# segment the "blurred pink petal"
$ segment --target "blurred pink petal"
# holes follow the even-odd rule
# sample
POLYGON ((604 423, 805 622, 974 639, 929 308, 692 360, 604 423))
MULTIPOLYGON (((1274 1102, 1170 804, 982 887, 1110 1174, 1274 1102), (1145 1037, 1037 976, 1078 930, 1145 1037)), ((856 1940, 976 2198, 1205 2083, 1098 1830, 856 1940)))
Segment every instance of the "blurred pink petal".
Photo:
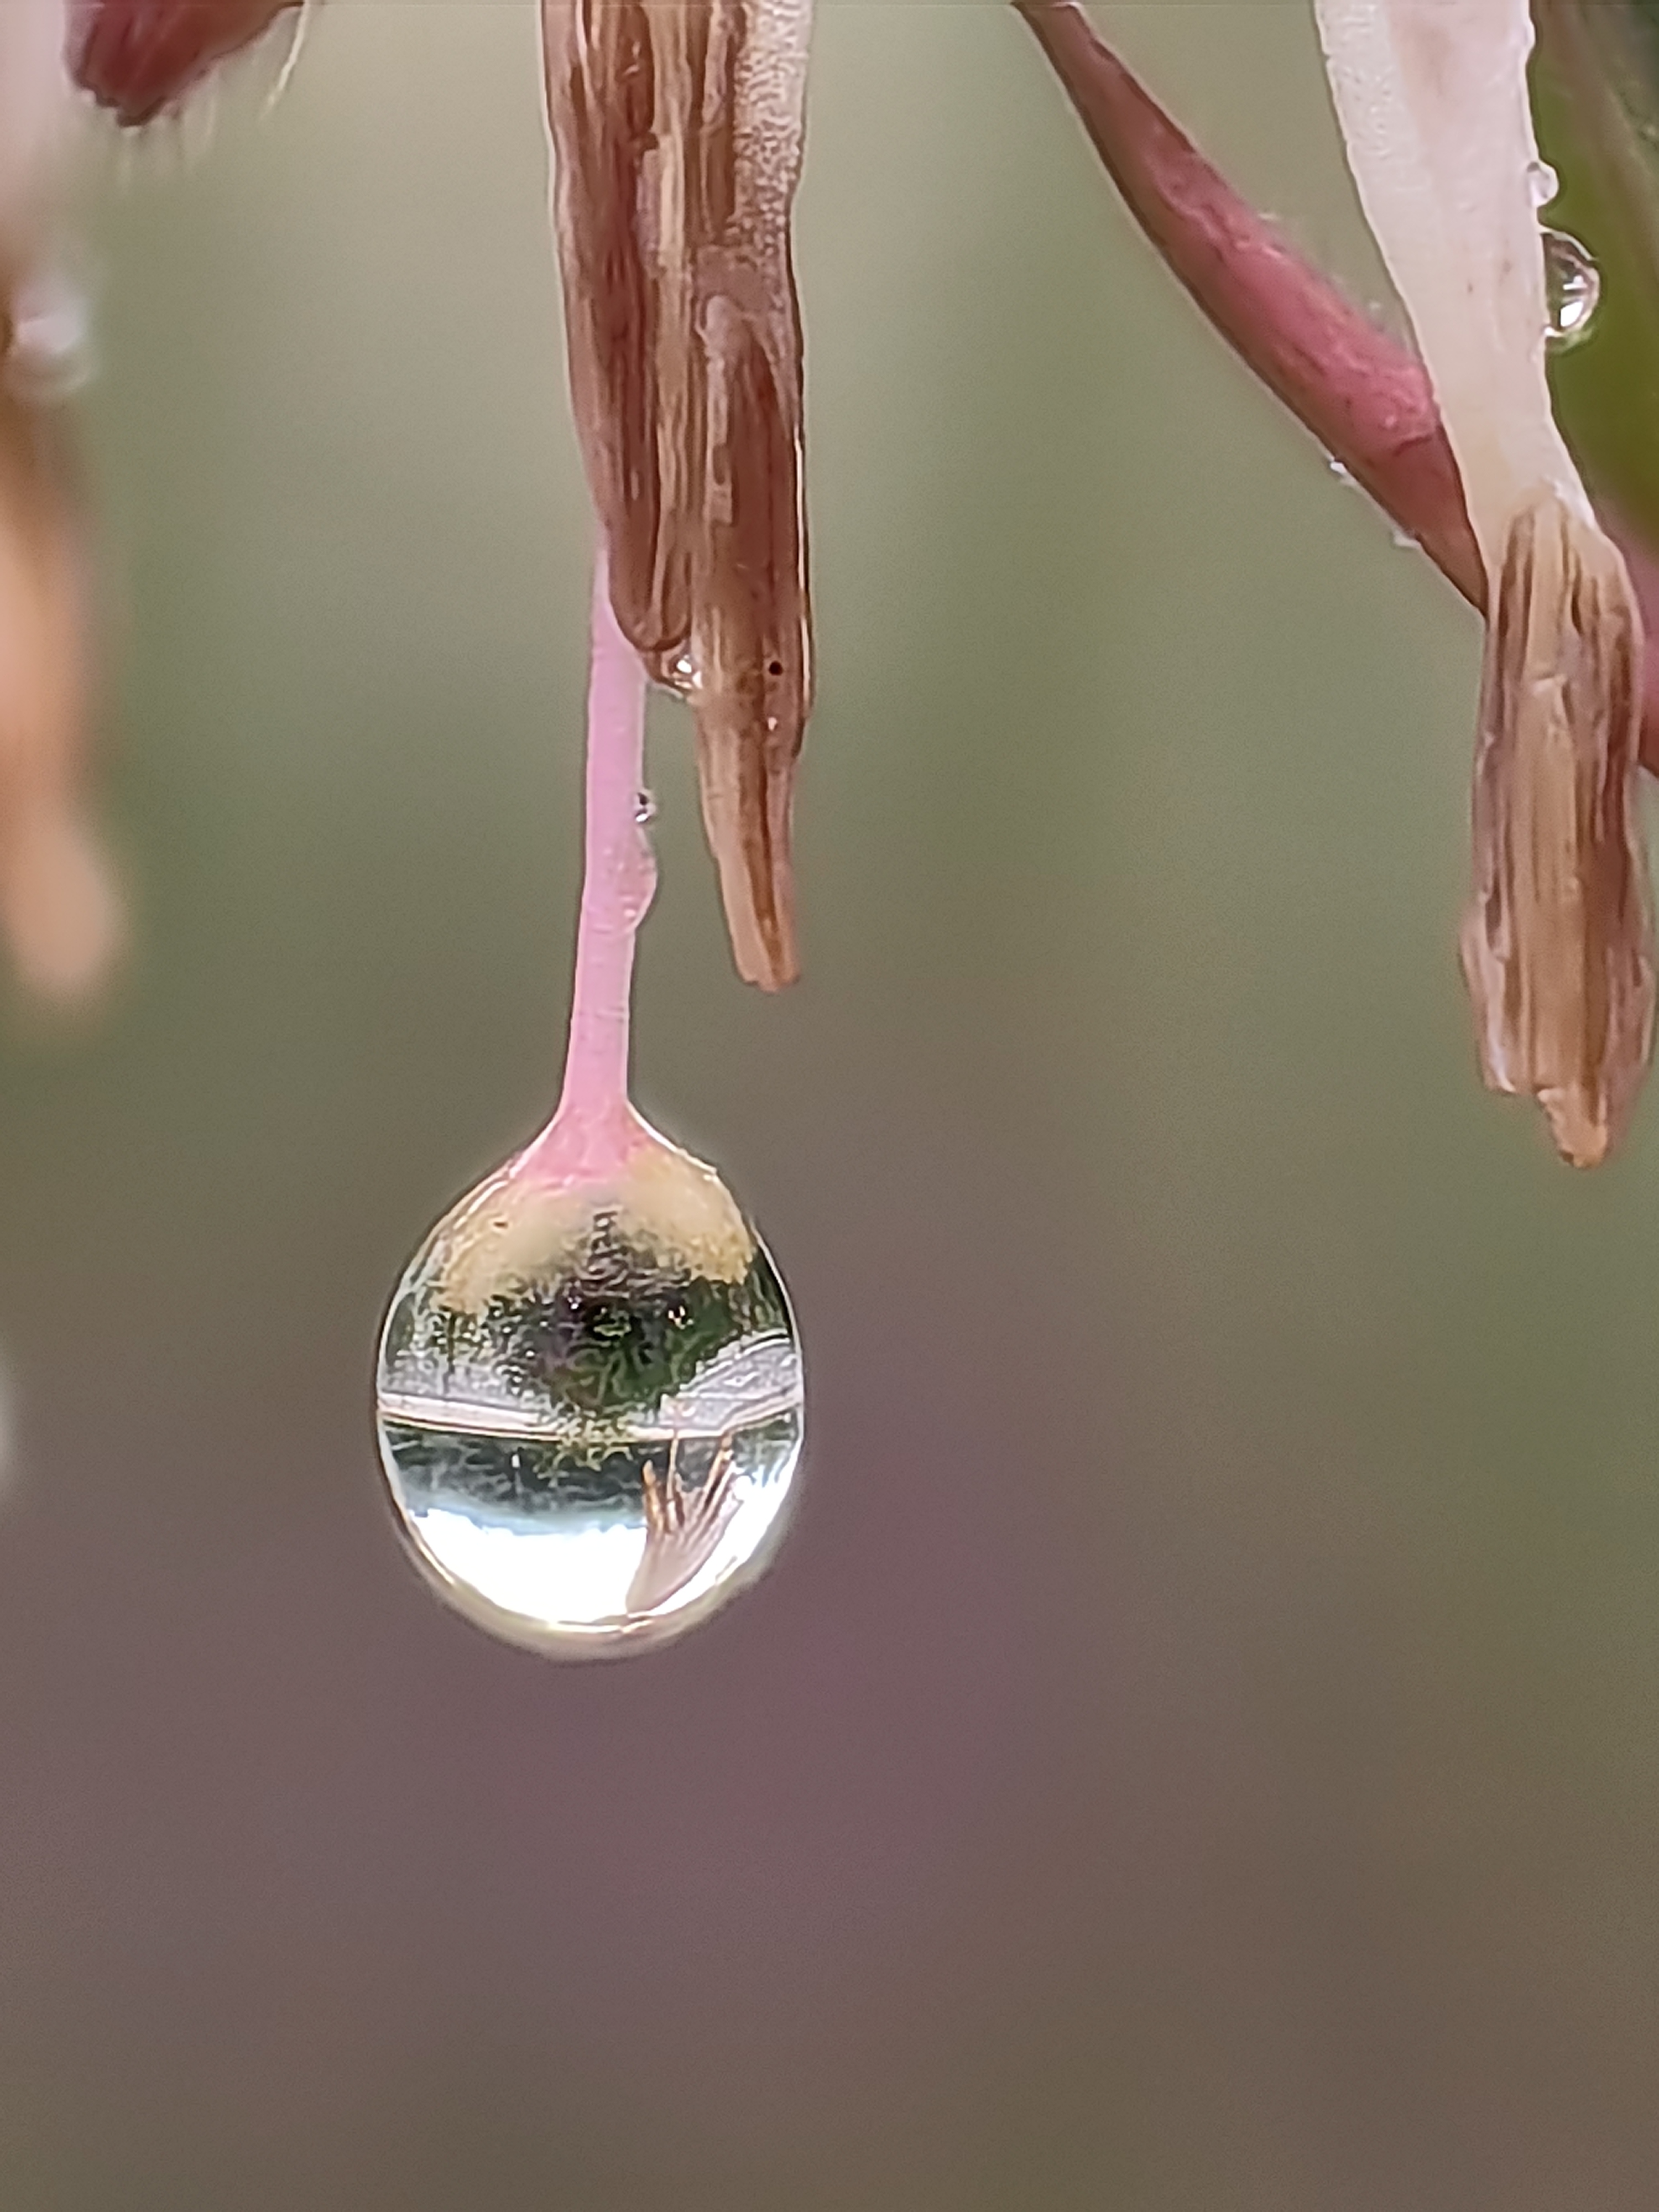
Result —
POLYGON ((75 80, 125 126, 137 126, 174 107, 221 63, 260 37, 278 16, 299 0, 76 0, 71 46, 75 80))
POLYGON ((100 982, 121 941, 119 904, 108 866, 82 812, 82 763, 87 710, 82 563, 75 510, 55 426, 14 398, 0 396, 0 915, 20 976, 33 990, 59 1000, 82 996, 100 982))
POLYGON ((105 974, 119 938, 118 907, 108 871, 81 811, 82 761, 87 711, 82 545, 64 435, 50 412, 25 397, 26 386, 41 377, 39 270, 47 263, 65 189, 64 161, 74 106, 65 46, 70 20, 63 0, 8 0, 0 12, 0 916, 21 979, 36 992, 62 1000, 84 994, 105 974))

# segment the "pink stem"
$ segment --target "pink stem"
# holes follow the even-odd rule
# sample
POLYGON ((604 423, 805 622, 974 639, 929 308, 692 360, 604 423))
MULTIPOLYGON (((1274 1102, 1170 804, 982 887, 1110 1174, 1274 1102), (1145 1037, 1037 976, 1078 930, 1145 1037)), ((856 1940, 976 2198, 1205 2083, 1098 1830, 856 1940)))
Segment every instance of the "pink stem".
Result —
POLYGON ((596 559, 592 595, 586 750, 585 860, 568 1041, 562 1097, 553 1121, 533 1149, 538 1165, 572 1178, 602 1176, 637 1145, 642 1127, 628 1101, 630 1005, 636 933, 655 889, 655 861, 640 822, 646 683, 642 663, 619 629, 612 610, 603 544, 596 559))

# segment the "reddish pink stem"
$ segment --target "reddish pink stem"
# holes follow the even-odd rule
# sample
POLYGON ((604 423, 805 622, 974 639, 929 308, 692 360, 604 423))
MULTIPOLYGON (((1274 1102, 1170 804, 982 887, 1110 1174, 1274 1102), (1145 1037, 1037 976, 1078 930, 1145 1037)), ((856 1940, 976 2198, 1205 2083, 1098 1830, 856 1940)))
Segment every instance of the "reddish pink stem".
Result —
POLYGON ((1484 605, 1486 575, 1464 507, 1461 483, 1421 363, 1385 336, 1237 194, 1098 37, 1078 6, 1047 0, 1017 0, 1124 200, 1157 250, 1212 324, 1260 379, 1293 410, 1333 456, 1421 544, 1468 599, 1484 605))
POLYGON ((639 1143, 643 1127, 629 1100, 630 1003, 636 934, 655 889, 655 863, 641 822, 646 678, 639 656, 623 636, 613 614, 603 547, 596 561, 592 596, 587 721, 584 873, 568 1048, 562 1097, 554 1120, 532 1149, 537 1170, 570 1181, 600 1179, 613 1170, 639 1143))

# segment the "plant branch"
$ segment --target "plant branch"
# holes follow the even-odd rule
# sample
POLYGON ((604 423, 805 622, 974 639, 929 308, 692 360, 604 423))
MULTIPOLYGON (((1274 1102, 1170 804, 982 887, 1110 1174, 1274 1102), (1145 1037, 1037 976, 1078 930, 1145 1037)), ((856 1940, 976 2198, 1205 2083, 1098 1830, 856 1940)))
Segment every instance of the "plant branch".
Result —
MULTIPOLYGON (((1075 0, 1013 0, 1043 49, 1107 170, 1147 238, 1220 336, 1478 610, 1486 610, 1487 581, 1464 504, 1462 485, 1425 371, 1416 357, 1382 332, 1232 189, 1097 34, 1075 0)), ((1614 515, 1601 517, 1626 556, 1650 635, 1659 636, 1659 562, 1614 515)), ((1648 654, 1642 762, 1659 772, 1659 652, 1648 654)))

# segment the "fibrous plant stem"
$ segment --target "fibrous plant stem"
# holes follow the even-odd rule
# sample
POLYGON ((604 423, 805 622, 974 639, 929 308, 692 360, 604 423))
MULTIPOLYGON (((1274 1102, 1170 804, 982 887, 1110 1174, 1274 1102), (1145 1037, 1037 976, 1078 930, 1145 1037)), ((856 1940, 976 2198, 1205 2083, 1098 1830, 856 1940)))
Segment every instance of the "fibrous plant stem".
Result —
POLYGON ((562 1178, 599 1180, 611 1173, 641 1139, 641 1127, 628 1099, 631 995, 637 931, 655 890, 655 863, 641 820, 646 676, 639 656, 621 631, 611 602, 604 542, 596 558, 591 605, 591 653, 587 708, 583 879, 566 1065, 559 1107, 537 1150, 556 1155, 562 1178))

